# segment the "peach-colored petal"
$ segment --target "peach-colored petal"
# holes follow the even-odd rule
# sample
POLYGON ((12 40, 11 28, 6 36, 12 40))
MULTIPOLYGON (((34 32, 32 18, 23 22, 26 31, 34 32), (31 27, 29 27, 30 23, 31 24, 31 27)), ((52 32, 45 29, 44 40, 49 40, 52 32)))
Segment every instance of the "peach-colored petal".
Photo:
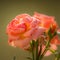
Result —
POLYGON ((40 14, 36 12, 34 13, 34 17, 40 20, 41 22, 41 26, 43 26, 47 28, 50 28, 51 24, 56 24, 57 25, 55 20, 54 22, 54 17, 53 16, 49 16, 42 14, 40 14))
POLYGON ((15 19, 19 20, 20 23, 24 22, 24 24, 25 22, 28 27, 32 21, 32 17, 30 15, 26 14, 22 14, 17 16, 16 17, 15 19))
POLYGON ((41 23, 41 21, 33 17, 32 16, 33 21, 31 23, 30 28, 32 28, 39 27, 39 26, 41 23))
MULTIPOLYGON (((52 54, 53 54, 50 50, 54 50, 53 51, 57 50, 57 46, 53 44, 51 44, 49 49, 50 49, 49 51, 48 49, 44 56, 48 56, 52 54)), ((46 46, 44 45, 42 45, 42 52, 41 53, 45 52, 44 51, 46 46)), ((39 48, 40 50, 40 47, 39 48)))
POLYGON ((60 40, 57 34, 51 41, 51 43, 56 45, 60 45, 60 40))
POLYGON ((27 37, 31 37, 36 28, 32 28, 23 34, 25 35, 23 36, 27 37))
POLYGON ((29 45, 29 44, 31 40, 30 38, 27 38, 23 40, 13 40, 11 39, 8 41, 11 46, 18 47, 24 49, 28 49, 29 45))
MULTIPOLYGON (((56 50, 57 48, 57 46, 53 44, 52 43, 50 49, 52 50, 56 50)), ((53 53, 49 50, 48 50, 45 55, 46 56, 48 56, 52 54, 53 53)))
POLYGON ((32 38, 35 40, 39 38, 45 31, 46 29, 42 27, 38 27, 40 28, 36 28, 32 35, 32 38))
POLYGON ((33 28, 24 34, 25 37, 29 37, 33 39, 34 40, 35 40, 41 36, 42 34, 42 32, 43 34, 46 29, 42 27, 36 28, 38 27, 34 28, 33 28))

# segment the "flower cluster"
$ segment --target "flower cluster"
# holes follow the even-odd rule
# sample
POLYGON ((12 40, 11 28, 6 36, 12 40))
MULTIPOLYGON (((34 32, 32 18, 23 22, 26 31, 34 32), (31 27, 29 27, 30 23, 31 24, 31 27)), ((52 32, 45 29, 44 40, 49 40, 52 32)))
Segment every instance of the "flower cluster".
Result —
MULTIPOLYGON (((29 50, 30 46, 30 43, 32 40, 36 41, 38 39, 39 40, 38 51, 39 51, 41 47, 39 47, 39 45, 43 44, 42 45, 42 51, 41 52, 43 53, 46 47, 46 43, 49 39, 50 40, 49 43, 49 49, 57 50, 55 49, 57 49, 57 45, 59 45, 60 43, 60 41, 58 37, 57 32, 60 32, 58 31, 59 27, 55 20, 53 16, 49 16, 42 14, 38 14, 40 13, 35 12, 33 16, 31 16, 27 14, 21 14, 17 16, 13 19, 12 20, 7 26, 6 31, 8 35, 8 41, 9 45, 16 47, 18 47, 25 50, 29 50)), ((51 54, 51 53, 48 49, 47 52, 46 51, 45 56, 47 56, 51 54)))

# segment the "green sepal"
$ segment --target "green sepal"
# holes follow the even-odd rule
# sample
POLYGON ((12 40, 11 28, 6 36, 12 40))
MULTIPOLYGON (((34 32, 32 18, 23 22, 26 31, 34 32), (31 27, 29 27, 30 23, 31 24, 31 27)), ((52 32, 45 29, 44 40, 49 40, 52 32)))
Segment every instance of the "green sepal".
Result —
POLYGON ((33 39, 30 43, 30 49, 32 49, 33 50, 35 46, 35 41, 33 39))
POLYGON ((56 52, 56 50, 52 49, 49 49, 51 53, 52 52, 54 55, 56 52))
POLYGON ((51 27, 48 32, 48 34, 50 38, 50 40, 51 40, 53 36, 51 32, 51 27))
POLYGON ((57 31, 55 29, 54 33, 51 33, 51 27, 48 32, 48 34, 50 38, 50 40, 55 36, 57 35, 57 31))
POLYGON ((55 29, 53 36, 53 37, 57 35, 57 31, 55 29))

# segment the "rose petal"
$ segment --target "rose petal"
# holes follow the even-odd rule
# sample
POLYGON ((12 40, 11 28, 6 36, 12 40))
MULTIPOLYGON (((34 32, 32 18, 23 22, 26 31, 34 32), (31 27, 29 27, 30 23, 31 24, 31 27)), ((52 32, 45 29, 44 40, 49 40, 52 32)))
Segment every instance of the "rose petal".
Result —
POLYGON ((18 47, 24 49, 28 49, 29 47, 29 46, 31 39, 27 38, 23 40, 15 40, 11 39, 8 41, 11 46, 18 47))
MULTIPOLYGON (((52 43, 50 49, 55 50, 57 50, 57 46, 53 44, 52 43)), ((46 56, 48 56, 52 54, 53 53, 49 50, 48 50, 45 55, 46 56)))

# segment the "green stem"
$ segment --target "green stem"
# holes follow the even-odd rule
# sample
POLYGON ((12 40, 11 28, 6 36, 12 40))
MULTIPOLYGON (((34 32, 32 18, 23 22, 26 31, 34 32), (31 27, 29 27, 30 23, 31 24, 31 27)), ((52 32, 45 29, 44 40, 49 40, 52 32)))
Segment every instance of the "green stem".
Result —
POLYGON ((34 60, 34 51, 32 49, 32 59, 34 60))
POLYGON ((39 43, 37 39, 36 44, 36 60, 39 60, 38 55, 38 43, 39 43))
POLYGON ((39 52, 38 56, 41 56, 42 49, 42 45, 41 43, 39 52))
POLYGON ((34 51, 35 41, 33 39, 30 44, 31 48, 32 56, 32 60, 34 60, 34 51))
POLYGON ((14 55, 13 60, 16 60, 16 56, 15 57, 14 55))
POLYGON ((42 53, 42 45, 41 43, 39 52, 38 56, 39 60, 42 60, 41 51, 42 53))
POLYGON ((42 59, 43 58, 48 49, 50 41, 51 40, 49 40, 46 45, 45 49, 41 55, 42 59))

